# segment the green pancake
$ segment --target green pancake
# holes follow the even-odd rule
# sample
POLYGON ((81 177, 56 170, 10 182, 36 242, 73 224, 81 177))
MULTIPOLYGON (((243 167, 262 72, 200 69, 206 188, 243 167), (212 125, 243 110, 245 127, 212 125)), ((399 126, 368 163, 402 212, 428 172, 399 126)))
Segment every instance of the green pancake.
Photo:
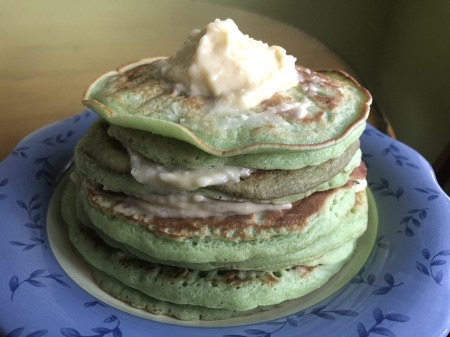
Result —
POLYGON ((158 79, 158 61, 154 58, 139 61, 103 75, 90 85, 84 96, 83 103, 112 124, 153 133, 187 142, 208 153, 218 156, 227 156, 243 154, 317 150, 332 147, 348 137, 358 138, 362 132, 368 115, 371 98, 370 94, 348 75, 338 71, 314 72, 298 66, 299 84, 284 92, 280 92, 252 109, 244 110, 231 107, 218 112, 212 99, 200 97, 190 97, 174 90, 166 81, 158 79), (299 116, 299 106, 306 107, 307 112, 306 116, 299 116))
MULTIPOLYGON (((355 142, 348 147, 341 156, 329 160, 316 166, 308 166, 301 169, 287 171, 283 170, 258 170, 248 177, 241 179, 239 183, 229 182, 224 184, 197 189, 193 192, 217 199, 243 199, 261 202, 268 202, 283 203, 298 200, 314 192, 345 185, 352 170, 359 165, 361 156, 359 148, 359 142, 355 142)), ((108 136, 106 132, 107 126, 104 122, 96 122, 88 131, 76 148, 75 155, 75 161, 79 170, 92 181, 100 184, 114 191, 121 191, 128 194, 141 195, 148 193, 170 193, 167 187, 155 186, 146 186, 138 182, 129 174, 131 170, 128 161, 128 153, 118 142, 108 136)), ((169 151, 167 147, 159 147, 159 152, 163 157, 169 151)), ((158 146, 149 144, 148 148, 158 146)))
MULTIPOLYGON (((93 228, 102 240, 110 246, 121 250, 140 259, 154 263, 167 265, 177 267, 182 267, 194 270, 205 271, 230 269, 243 270, 254 270, 269 271, 290 268, 296 265, 310 266, 335 264, 344 260, 355 251, 356 243, 356 239, 345 243, 335 248, 330 247, 327 242, 321 238, 304 249, 294 253, 251 259, 244 261, 224 263, 194 263, 163 260, 157 259, 147 255, 142 252, 135 249, 133 247, 118 243, 105 235, 99 232, 98 228, 93 228), (313 257, 315 253, 317 256, 313 257)), ((363 232, 355 233, 355 238, 359 237, 363 232)), ((336 243, 332 241, 330 243, 335 245, 336 243)), ((361 223, 361 227, 366 227, 361 223)))
POLYGON ((292 209, 250 215, 201 218, 170 218, 148 217, 138 214, 127 215, 116 208, 131 197, 98 189, 83 181, 79 189, 79 196, 83 206, 94 225, 114 240, 133 247, 150 256, 163 260, 193 262, 197 263, 214 262, 241 261, 250 259, 294 252, 308 246, 320 236, 334 231, 339 235, 340 220, 355 204, 356 197, 353 184, 349 184, 344 187, 314 194, 293 204, 292 209))
POLYGON ((109 245, 122 250, 141 259, 156 263, 189 268, 189 269, 206 271, 216 269, 262 270, 270 270, 288 268, 294 265, 303 265, 310 266, 322 264, 332 264, 337 263, 345 259, 355 249, 356 239, 363 234, 367 227, 367 205, 365 193, 357 194, 358 203, 342 220, 343 225, 338 236, 333 232, 321 236, 311 244, 303 249, 292 253, 274 255, 261 258, 254 258, 243 261, 236 262, 206 263, 196 263, 181 261, 173 261, 158 259, 148 255, 141 251, 129 245, 117 242, 92 224, 92 222, 86 213, 79 201, 76 204, 76 214, 80 222, 84 225, 95 230, 97 234, 109 245))
POLYGON ((178 304, 199 306, 207 308, 246 311, 263 306, 271 306, 287 300, 302 296, 316 289, 322 285, 343 266, 345 261, 337 264, 309 267, 300 266, 271 272, 263 271, 214 270, 209 272, 195 271, 186 268, 174 267, 144 261, 107 245, 91 230, 85 227, 78 221, 75 210, 75 190, 73 184, 68 184, 63 196, 62 209, 62 214, 69 227, 69 238, 76 249, 89 264, 117 280, 123 284, 156 299, 178 304))
POLYGON ((363 126, 337 144, 320 149, 296 151, 287 152, 283 151, 236 155, 223 157, 212 155, 186 142, 152 133, 140 130, 111 125, 108 129, 108 134, 121 142, 124 147, 128 147, 140 153, 146 157, 158 163, 170 166, 178 166, 190 169, 207 168, 227 165, 245 167, 266 170, 273 170, 277 169, 290 170, 300 169, 307 166, 316 166, 330 159, 337 158, 341 156, 353 143, 357 142, 365 126, 363 126))
POLYGON ((96 268, 91 266, 91 270, 95 281, 99 287, 109 294, 134 308, 141 309, 156 315, 163 315, 173 317, 184 321, 201 320, 205 321, 212 320, 222 320, 230 318, 240 317, 249 315, 263 311, 270 310, 277 307, 278 305, 258 307, 254 309, 242 311, 223 309, 216 309, 199 306, 183 304, 178 304, 159 300, 128 286, 96 268))

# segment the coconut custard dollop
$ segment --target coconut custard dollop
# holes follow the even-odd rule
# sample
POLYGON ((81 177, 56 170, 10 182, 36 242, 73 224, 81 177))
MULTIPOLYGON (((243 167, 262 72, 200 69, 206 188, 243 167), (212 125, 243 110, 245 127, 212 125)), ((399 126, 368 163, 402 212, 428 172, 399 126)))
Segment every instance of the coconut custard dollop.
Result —
POLYGON ((286 50, 278 46, 272 46, 252 38, 242 33, 232 19, 222 20, 216 19, 201 30, 193 30, 183 46, 174 57, 160 61, 160 76, 174 83, 176 89, 192 96, 213 97, 229 105, 234 105, 240 108, 250 108, 271 97, 277 92, 287 90, 298 83, 298 74, 295 66, 296 58, 286 54, 286 50))

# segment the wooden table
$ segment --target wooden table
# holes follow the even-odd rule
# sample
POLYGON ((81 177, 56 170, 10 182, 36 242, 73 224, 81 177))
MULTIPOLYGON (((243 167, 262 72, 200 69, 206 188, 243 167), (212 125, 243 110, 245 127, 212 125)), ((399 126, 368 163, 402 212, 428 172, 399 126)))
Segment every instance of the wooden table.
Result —
MULTIPOLYGON (((156 0, 149 2, 142 0, 133 1, 133 6, 128 6, 126 2, 89 1, 85 0, 63 4, 55 0, 34 2, 4 1, 0 13, 0 118, 1 131, 0 136, 0 160, 4 159, 24 136, 43 126, 82 111, 81 97, 88 84, 100 74, 128 62, 149 56, 164 55, 173 55, 193 28, 201 28, 220 12, 221 17, 232 17, 244 32, 267 43, 281 45, 291 54, 297 57, 299 63, 314 68, 339 68, 352 71, 341 59, 316 40, 291 26, 245 11, 204 3, 156 0)), ((370 118, 371 122, 384 132, 388 132, 388 123, 375 109, 370 118)))

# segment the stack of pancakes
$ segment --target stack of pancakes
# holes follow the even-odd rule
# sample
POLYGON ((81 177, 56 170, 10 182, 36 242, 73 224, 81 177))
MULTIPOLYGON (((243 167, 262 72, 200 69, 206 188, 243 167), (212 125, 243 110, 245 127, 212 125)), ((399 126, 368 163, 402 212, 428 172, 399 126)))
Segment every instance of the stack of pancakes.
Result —
POLYGON ((364 129, 371 99, 369 93, 346 74, 336 71, 315 72, 298 66, 299 82, 295 88, 277 94, 252 109, 245 110, 216 108, 210 98, 184 96, 153 75, 158 59, 146 59, 101 76, 86 91, 84 103, 101 116, 80 141, 75 150, 75 168, 62 200, 62 214, 69 227, 70 241, 89 265, 98 285, 114 296, 136 307, 185 320, 230 318, 269 309, 285 301, 303 296, 321 286, 344 265, 354 251, 357 239, 366 230, 368 208, 364 182, 366 170, 361 160, 359 138, 364 129))

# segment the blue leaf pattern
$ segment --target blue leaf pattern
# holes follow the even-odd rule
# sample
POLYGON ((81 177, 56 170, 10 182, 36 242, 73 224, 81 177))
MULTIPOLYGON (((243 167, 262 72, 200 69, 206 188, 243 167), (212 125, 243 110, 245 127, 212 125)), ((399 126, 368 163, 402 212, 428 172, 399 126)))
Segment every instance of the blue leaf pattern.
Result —
POLYGON ((68 337, 77 337, 81 336, 79 332, 75 329, 71 328, 62 328, 60 331, 63 336, 68 337))
MULTIPOLYGON (((1 188, 7 185, 9 181, 9 179, 5 178, 0 181, 0 188, 1 188)), ((3 200, 5 200, 7 197, 7 195, 5 194, 0 193, 0 201, 3 200)))
POLYGON ((36 179, 39 180, 43 179, 47 184, 49 186, 53 185, 54 182, 56 178, 54 166, 50 163, 50 156, 45 156, 47 157, 40 157, 36 159, 35 159, 33 163, 39 167, 38 171, 36 171, 35 176, 36 179))
POLYGON ((393 189, 390 184, 388 180, 384 178, 380 178, 380 182, 379 183, 371 182, 369 184, 373 192, 378 192, 380 196, 387 197, 391 196, 396 198, 397 202, 399 200, 404 193, 404 189, 401 187, 396 188, 398 189, 393 189))
POLYGON ((48 137, 41 141, 43 143, 47 145, 53 146, 55 145, 68 143, 69 140, 71 136, 73 136, 74 133, 71 129, 64 134, 59 133, 56 136, 48 137))
POLYGON ((85 120, 89 119, 93 114, 90 110, 86 110, 85 112, 81 113, 67 119, 66 120, 74 123, 78 123, 84 119, 85 120))
POLYGON ((344 316, 349 317, 358 316, 358 313, 352 310, 341 309, 325 310, 327 307, 327 305, 322 305, 312 309, 309 313, 304 310, 298 312, 292 316, 287 317, 283 320, 270 321, 264 324, 272 327, 276 327, 278 328, 269 330, 255 329, 246 329, 242 332, 245 334, 233 335, 227 334, 222 337, 236 337, 265 336, 269 337, 276 333, 280 331, 287 326, 292 326, 296 327, 300 326, 299 320, 303 319, 304 317, 311 316, 315 316, 319 318, 323 319, 327 321, 333 321, 339 316, 344 316))
POLYGON ((408 215, 404 216, 400 221, 400 224, 405 226, 405 234, 409 237, 416 235, 413 228, 419 228, 422 226, 423 222, 427 217, 428 213, 428 208, 423 208, 417 209, 417 208, 408 211, 408 215), (414 227, 410 226, 413 225, 414 227))
POLYGON ((38 269, 30 274, 28 278, 20 282, 17 275, 12 276, 9 282, 9 288, 11 292, 11 296, 10 298, 12 302, 14 300, 14 296, 19 287, 26 283, 34 287, 42 288, 46 288, 46 284, 42 281, 49 280, 54 280, 59 284, 65 287, 70 288, 70 287, 67 283, 60 279, 63 275, 58 274, 54 274, 42 275, 47 271, 43 269, 38 269))
POLYGON ((428 249, 424 248, 423 250, 422 248, 422 253, 423 257, 427 260, 429 260, 429 259, 431 255, 428 249))
POLYGON ((16 148, 12 151, 12 155, 16 157, 20 157, 24 159, 27 159, 28 157, 27 151, 31 148, 28 146, 21 146, 16 148))
POLYGON ((383 242, 385 238, 385 235, 381 235, 381 236, 377 238, 376 243, 376 244, 379 248, 388 249, 389 249, 389 244, 385 242, 383 242))
POLYGON ((369 274, 365 279, 363 275, 365 272, 364 268, 351 280, 351 283, 359 284, 364 283, 368 285, 377 289, 373 290, 372 295, 384 295, 390 292, 394 288, 403 285, 403 282, 397 283, 396 282, 393 275, 390 273, 385 273, 384 277, 384 281, 386 285, 375 284, 377 277, 373 274, 369 274))
MULTIPOLYGON (((97 334, 94 336, 101 337, 111 335, 114 337, 122 337, 122 332, 120 326, 120 321, 118 317, 114 315, 112 315, 103 320, 103 324, 104 323, 110 324, 115 323, 113 327, 95 327, 90 329, 97 334)), ((93 335, 83 335, 77 330, 73 328, 63 328, 59 330, 63 336, 68 337, 90 337, 93 335)))
POLYGON ((48 330, 38 330, 40 331, 36 331, 25 336, 28 337, 39 337, 43 336, 47 334, 48 330))
POLYGON ((22 333, 24 330, 23 326, 22 328, 19 328, 15 329, 9 333, 8 333, 6 337, 19 337, 22 333))
POLYGON ((431 188, 427 188, 417 187, 413 189, 427 196, 427 201, 431 201, 436 199, 440 197, 440 193, 436 190, 431 188))
POLYGON ((106 307, 106 306, 99 301, 95 300, 96 301, 92 301, 84 303, 84 307, 89 308, 99 305, 99 306, 106 307))
POLYGON ((410 167, 416 169, 420 169, 420 167, 419 166, 415 164, 410 162, 410 159, 406 156, 401 154, 401 152, 398 146, 394 145, 394 143, 390 143, 390 145, 383 150, 382 153, 383 156, 392 156, 394 159, 394 163, 399 167, 403 167, 405 166, 410 167))
POLYGON ((245 333, 253 335, 263 335, 267 334, 266 332, 258 329, 248 329, 244 330, 245 333))
POLYGON ((447 264, 447 260, 440 258, 441 257, 450 256, 450 250, 442 250, 437 253, 432 257, 429 250, 423 247, 422 252, 422 256, 425 260, 426 264, 422 262, 416 260, 416 269, 420 271, 423 275, 433 278, 434 282, 442 286, 442 282, 444 275, 443 269, 436 271, 436 267, 442 266, 447 264))
POLYGON ((388 321, 402 323, 407 322, 411 319, 407 315, 397 314, 386 314, 386 316, 378 306, 372 311, 373 318, 375 322, 372 326, 367 328, 362 322, 359 322, 356 327, 357 332, 359 337, 369 337, 372 333, 380 335, 394 337, 396 336, 394 332, 385 327, 379 326, 385 322, 383 321, 388 321))
POLYGON ((22 247, 22 251, 28 251, 36 247, 41 246, 45 247, 44 233, 43 235, 44 226, 41 224, 42 216, 40 211, 42 207, 41 195, 37 193, 32 195, 32 196, 28 202, 19 199, 15 201, 21 209, 25 210, 29 221, 23 224, 24 226, 33 230, 38 230, 39 236, 31 236, 28 240, 29 242, 14 240, 9 242, 12 246, 22 247))
MULTIPOLYGON (((4 337, 20 337, 25 329, 22 327, 13 330, 4 337)), ((41 337, 47 334, 48 332, 48 330, 40 330, 33 332, 26 335, 25 337, 41 337)))

